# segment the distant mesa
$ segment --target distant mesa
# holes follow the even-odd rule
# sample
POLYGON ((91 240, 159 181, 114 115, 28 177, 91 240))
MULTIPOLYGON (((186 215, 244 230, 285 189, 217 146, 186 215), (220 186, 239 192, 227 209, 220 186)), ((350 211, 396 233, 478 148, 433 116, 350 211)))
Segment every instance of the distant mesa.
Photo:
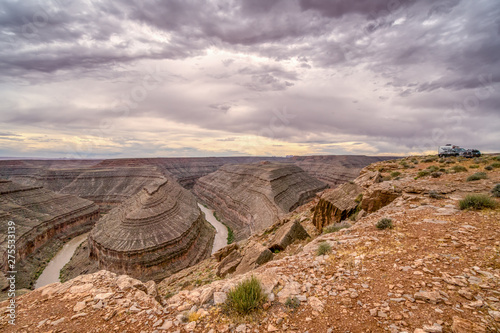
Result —
POLYGON ((192 265, 210 256, 215 232, 213 228, 205 219, 193 195, 172 179, 164 178, 144 187, 141 191, 112 210, 97 222, 89 237, 90 259, 97 260, 99 268, 108 270, 121 274, 127 274, 142 280, 159 280, 176 272, 192 265))
POLYGON ((75 236, 89 231, 99 216, 99 207, 90 201, 70 195, 58 194, 42 187, 26 186, 10 181, 0 179, 0 250, 1 256, 0 271, 8 271, 7 262, 8 233, 9 221, 14 221, 17 257, 18 288, 29 288, 33 280, 33 275, 43 263, 38 263, 39 259, 33 259, 32 255, 61 239, 75 236))
POLYGON ((323 190, 327 185, 305 173, 302 169, 292 164, 278 163, 261 163, 252 164, 226 165, 221 167, 218 171, 198 179, 193 189, 194 193, 203 202, 215 209, 225 223, 233 229, 236 240, 241 240, 273 224, 285 214, 292 211, 296 208, 312 199, 316 192, 323 190))

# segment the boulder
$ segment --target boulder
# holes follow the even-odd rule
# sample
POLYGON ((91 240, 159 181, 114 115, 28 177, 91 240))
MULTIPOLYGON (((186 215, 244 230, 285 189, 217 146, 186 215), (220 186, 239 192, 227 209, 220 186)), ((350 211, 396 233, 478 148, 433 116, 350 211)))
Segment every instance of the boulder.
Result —
POLYGON ((379 182, 381 178, 381 176, 380 172, 376 171, 368 171, 363 173, 353 181, 358 185, 364 188, 367 188, 374 184, 379 182))
POLYGON ((222 277, 223 277, 234 272, 240 263, 242 259, 242 257, 241 253, 237 250, 236 250, 234 251, 233 251, 221 261, 217 268, 217 273, 216 271, 217 276, 222 277))
POLYGON ((243 256, 241 260, 235 271, 236 274, 242 274, 252 270, 265 263, 271 260, 274 254, 266 247, 258 243, 254 242, 250 242, 245 248, 243 252, 243 256))
POLYGON ((239 248, 237 244, 238 243, 232 243, 220 249, 212 255, 218 262, 220 262, 230 254, 230 253, 239 248))
POLYGON ((306 230, 302 226, 298 220, 290 221, 281 226, 276 232, 273 238, 270 243, 269 249, 272 251, 277 250, 281 251, 285 249, 296 240, 302 240, 310 237, 306 230))
POLYGON ((337 188, 332 190, 328 190, 324 192, 314 210, 313 223, 320 232, 321 232, 324 227, 333 223, 336 223, 348 218, 356 209, 359 203, 361 197, 362 189, 361 187, 354 183, 346 183, 341 185, 337 188))
POLYGON ((378 183, 371 186, 363 193, 363 198, 361 202, 361 208, 368 213, 372 213, 385 206, 389 204, 402 194, 402 190, 390 181, 385 181, 387 182, 378 183))

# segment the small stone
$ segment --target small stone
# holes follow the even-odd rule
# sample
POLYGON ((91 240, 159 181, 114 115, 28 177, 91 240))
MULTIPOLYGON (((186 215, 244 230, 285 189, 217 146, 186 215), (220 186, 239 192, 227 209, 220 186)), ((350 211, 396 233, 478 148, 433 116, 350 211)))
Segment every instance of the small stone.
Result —
POLYGON ((274 325, 270 324, 269 324, 267 328, 268 332, 274 332, 278 331, 278 327, 277 329, 274 325))
POLYGON ((491 317, 497 322, 500 322, 500 311, 496 311, 490 310, 488 312, 491 317))
POLYGON ((153 327, 155 327, 159 326, 163 323, 163 319, 159 319, 153 323, 153 327))
POLYGON ((170 320, 166 320, 161 327, 158 328, 161 330, 166 330, 170 329, 173 325, 173 322, 170 320))
POLYGON ((73 315, 70 319, 73 320, 78 318, 83 317, 87 315, 87 313, 82 313, 84 312, 73 315))
POLYGON ((246 324, 240 324, 240 325, 236 327, 236 332, 238 332, 245 333, 246 331, 246 324))
POLYGON ((423 326, 423 328, 424 332, 429 333, 442 333, 442 326, 436 323, 435 322, 432 326, 426 325, 423 326))
POLYGON ((194 331, 194 330, 196 327, 196 322, 194 321, 189 323, 184 326, 184 329, 188 332, 194 331))
POLYGON ((75 312, 79 312, 85 308, 86 306, 86 302, 84 301, 80 301, 82 302, 77 302, 75 306, 73 307, 73 311, 75 312))
POLYGON ((223 292, 215 292, 213 293, 214 303, 215 305, 222 304, 226 302, 227 298, 227 294, 223 292))
POLYGON ((55 321, 52 321, 51 324, 53 326, 55 326, 65 321, 66 318, 64 317, 61 318, 55 321))

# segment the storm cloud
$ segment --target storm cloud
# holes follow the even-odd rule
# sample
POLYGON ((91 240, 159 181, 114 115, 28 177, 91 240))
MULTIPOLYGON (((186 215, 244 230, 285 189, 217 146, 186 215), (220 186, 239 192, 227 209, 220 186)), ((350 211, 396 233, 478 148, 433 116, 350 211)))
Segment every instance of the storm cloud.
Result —
POLYGON ((57 0, 52 2, 7 0, 0 3, 0 155, 7 156, 68 157, 266 155, 311 154, 397 154, 426 153, 447 142, 491 152, 500 152, 500 4, 494 0, 465 1, 453 0, 358 0, 249 0, 91 1, 57 0))

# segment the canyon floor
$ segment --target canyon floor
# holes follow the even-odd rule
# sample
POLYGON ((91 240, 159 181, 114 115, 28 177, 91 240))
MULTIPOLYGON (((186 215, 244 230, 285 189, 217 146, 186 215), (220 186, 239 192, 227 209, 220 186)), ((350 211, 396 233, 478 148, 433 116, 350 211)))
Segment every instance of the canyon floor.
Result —
MULTIPOLYGON (((489 193, 495 185, 500 183, 500 168, 494 167, 489 171, 484 167, 498 163, 491 156, 477 160, 448 159, 451 163, 425 158, 407 158, 403 160, 378 162, 365 168, 363 172, 378 172, 384 181, 368 186, 396 192, 397 198, 377 211, 358 219, 351 227, 324 234, 317 234, 312 223, 312 212, 319 199, 295 209, 287 218, 298 219, 311 236, 274 255, 274 259, 250 272, 221 279, 214 275, 213 259, 189 268, 181 284, 146 283, 105 271, 81 276, 67 282, 53 284, 17 297, 16 326, 8 324, 8 310, 0 320, 0 331, 5 332, 145 332, 379 332, 500 332, 500 209, 459 210, 459 201, 468 194, 489 193), (229 290, 252 275, 259 279, 269 299, 256 313, 246 317, 227 313, 222 306, 229 290), (393 229, 380 230, 375 226, 381 218, 392 218, 393 229), (467 182, 468 176, 483 170, 488 178, 467 182), (317 255, 318 248, 324 241, 330 245, 331 251, 324 255, 317 255), (433 167, 437 170, 444 169, 439 176, 426 171, 433 167), (301 303, 288 307, 287 301, 296 298, 301 303)), ((264 232, 252 238, 264 244, 270 235, 264 232)), ((8 303, 2 302, 0 306, 4 310, 8 303)))

